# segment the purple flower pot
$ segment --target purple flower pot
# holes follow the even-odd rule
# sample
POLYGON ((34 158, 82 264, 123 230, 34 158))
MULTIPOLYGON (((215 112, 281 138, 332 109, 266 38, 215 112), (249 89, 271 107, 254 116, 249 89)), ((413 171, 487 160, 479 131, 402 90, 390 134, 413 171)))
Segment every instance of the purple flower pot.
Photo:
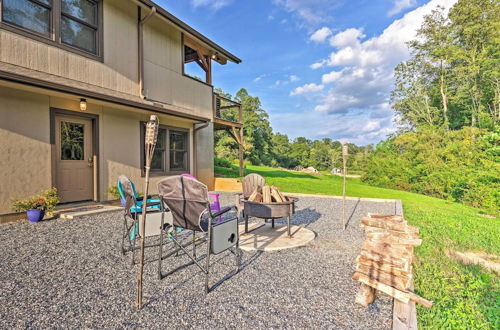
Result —
POLYGON ((43 219, 44 215, 45 215, 45 211, 37 209, 31 209, 27 210, 27 217, 30 222, 38 222, 43 219))

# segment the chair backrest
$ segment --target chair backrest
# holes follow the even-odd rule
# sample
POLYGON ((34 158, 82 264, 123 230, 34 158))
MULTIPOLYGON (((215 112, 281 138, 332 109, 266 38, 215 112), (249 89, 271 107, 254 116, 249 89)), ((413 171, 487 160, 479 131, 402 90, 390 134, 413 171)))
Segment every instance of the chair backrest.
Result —
POLYGON ((208 191, 207 186, 195 179, 179 175, 166 178, 162 180, 158 183, 158 192, 161 199, 171 211, 173 219, 174 226, 197 231, 204 231, 207 229, 202 227, 201 221, 208 215, 209 207, 208 191))
POLYGON ((133 183, 124 175, 120 175, 118 179, 118 183, 117 183, 119 191, 121 196, 125 201, 126 203, 125 208, 127 211, 131 209, 130 208, 136 204, 136 199, 135 190, 133 186, 133 183))
POLYGON ((251 173, 243 178, 242 183, 243 193, 244 199, 248 199, 255 189, 260 186, 261 187, 265 185, 265 179, 260 175, 255 173, 251 173))

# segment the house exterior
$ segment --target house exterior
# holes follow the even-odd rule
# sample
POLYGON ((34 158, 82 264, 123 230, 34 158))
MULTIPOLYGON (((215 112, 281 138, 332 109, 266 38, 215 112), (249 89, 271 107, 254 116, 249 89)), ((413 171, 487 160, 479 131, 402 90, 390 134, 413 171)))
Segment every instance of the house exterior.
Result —
POLYGON ((151 170, 153 190, 162 177, 183 173, 192 173, 212 189, 214 179, 213 166, 213 129, 226 129, 236 134, 242 123, 220 119, 220 110, 238 104, 221 103, 211 86, 212 65, 242 62, 238 58, 149 0, 0 0, 0 214, 10 213, 12 198, 29 196, 54 186, 58 189, 63 202, 91 200, 102 201, 111 198, 106 189, 115 184, 119 175, 123 173, 139 184, 143 175, 143 146, 144 124, 151 114, 156 114, 160 121, 159 139, 151 170), (191 62, 197 63, 205 73, 202 82, 185 74, 184 66, 191 62))

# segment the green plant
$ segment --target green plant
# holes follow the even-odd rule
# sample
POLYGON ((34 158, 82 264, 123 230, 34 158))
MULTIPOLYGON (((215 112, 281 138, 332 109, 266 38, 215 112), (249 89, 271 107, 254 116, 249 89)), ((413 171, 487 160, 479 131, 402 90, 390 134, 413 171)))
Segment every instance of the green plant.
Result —
POLYGON ((109 186, 107 190, 109 194, 110 194, 116 199, 120 199, 121 196, 117 185, 112 185, 114 186, 109 186))
POLYGON ((228 160, 224 158, 220 158, 216 157, 214 159, 214 165, 219 167, 230 168, 231 168, 231 162, 228 160))
POLYGON ((18 199, 13 201, 13 205, 12 207, 15 212, 25 212, 30 209, 37 209, 42 210, 48 213, 54 212, 56 206, 59 202, 59 198, 57 194, 57 188, 51 188, 37 195, 31 196, 25 199, 18 199))

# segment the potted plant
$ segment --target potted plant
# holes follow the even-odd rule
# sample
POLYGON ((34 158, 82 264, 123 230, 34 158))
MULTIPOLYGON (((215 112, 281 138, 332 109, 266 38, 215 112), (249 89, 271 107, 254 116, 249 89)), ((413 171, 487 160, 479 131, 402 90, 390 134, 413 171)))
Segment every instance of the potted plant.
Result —
POLYGON ((45 191, 38 195, 31 196, 25 199, 14 200, 13 205, 13 210, 16 212, 26 212, 28 220, 31 222, 38 222, 43 219, 46 213, 50 215, 53 215, 56 206, 59 201, 56 188, 52 188, 46 191, 45 191))
POLYGON ((108 189, 108 193, 110 194, 116 199, 120 200, 122 207, 125 207, 126 205, 126 201, 122 198, 117 185, 113 185, 115 186, 109 186, 108 189))

